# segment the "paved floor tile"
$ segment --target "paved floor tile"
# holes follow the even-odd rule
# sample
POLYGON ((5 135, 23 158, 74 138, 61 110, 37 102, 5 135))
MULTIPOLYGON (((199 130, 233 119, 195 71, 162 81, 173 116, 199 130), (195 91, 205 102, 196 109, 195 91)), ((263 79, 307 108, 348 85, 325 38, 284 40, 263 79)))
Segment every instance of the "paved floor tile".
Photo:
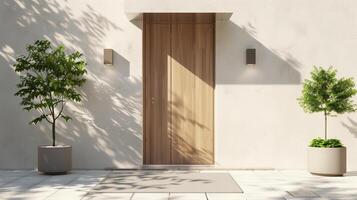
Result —
POLYGON ((34 186, 40 183, 45 180, 50 178, 50 176, 43 176, 36 174, 31 174, 33 175, 26 176, 18 179, 14 181, 7 184, 3 185, 2 186, 0 189, 1 198, 7 199, 14 198, 14 196, 19 195, 29 190, 34 186))
POLYGON ((298 198, 286 199, 289 200, 329 200, 325 198, 319 198, 321 197, 316 198, 310 197, 311 198, 307 197, 305 198, 298 198))
POLYGON ((317 194, 309 190, 296 190, 292 191, 286 191, 294 197, 297 198, 315 198, 320 197, 317 194))
POLYGON ((169 195, 171 194, 168 193, 134 193, 133 198, 132 196, 132 200, 167 200, 169 199, 169 195))
POLYGON ((246 200, 285 200, 287 199, 283 196, 276 195, 276 196, 273 195, 269 196, 265 196, 267 195, 260 193, 262 194, 246 194, 245 196, 246 200))
POLYGON ((245 199, 248 200, 286 200, 285 198, 279 197, 266 197, 263 195, 261 196, 250 196, 245 199))
MULTIPOLYGON (((0 199, 4 200, 94 200, 98 199, 113 200, 166 200, 170 199, 177 200, 245 200, 357 200, 357 173, 349 173, 343 177, 325 177, 312 175, 303 170, 297 170, 293 171, 287 170, 228 170, 208 170, 200 171, 206 173, 229 172, 233 178, 241 187, 244 193, 235 194, 223 193, 164 193, 140 193, 140 190, 130 193, 94 193, 92 189, 111 171, 83 170, 78 170, 66 175, 56 176, 51 176, 41 175, 35 171, 0 171, 0 199)), ((125 173, 133 173, 130 170, 125 173)))
POLYGON ((96 194, 88 195, 83 198, 83 200, 131 200, 131 199, 133 195, 132 193, 102 193, 98 194, 98 193, 96 194))
POLYGON ((170 193, 169 200, 207 200, 207 198, 205 193, 170 193))
POLYGON ((50 196, 45 200, 77 200, 81 199, 86 196, 89 191, 102 180, 106 177, 105 176, 110 172, 104 171, 92 171, 94 172, 86 173, 79 173, 79 177, 50 196))
POLYGON ((208 200, 246 200, 246 198, 244 194, 240 193, 206 193, 207 197, 208 200))
POLYGON ((0 188, 4 185, 8 184, 17 180, 28 175, 33 174, 33 171, 0 171, 0 188))
POLYGON ((38 184, 33 186, 27 190, 20 192, 22 193, 15 194, 9 199, 42 199, 46 198, 51 195, 77 178, 78 178, 79 175, 71 174, 72 175, 51 176, 38 184))

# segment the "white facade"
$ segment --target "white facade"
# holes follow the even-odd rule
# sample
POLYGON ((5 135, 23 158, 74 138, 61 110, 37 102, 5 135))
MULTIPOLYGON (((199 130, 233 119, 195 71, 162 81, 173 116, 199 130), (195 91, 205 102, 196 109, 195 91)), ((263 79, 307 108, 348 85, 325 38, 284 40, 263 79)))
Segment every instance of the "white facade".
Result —
MULTIPOLYGON (((82 51, 88 63, 87 82, 83 88, 84 102, 70 105, 66 111, 74 119, 68 123, 60 122, 58 129, 58 142, 73 145, 73 168, 88 169, 131 168, 141 168, 142 161, 142 32, 140 19, 130 21, 131 17, 143 12, 203 12, 232 13, 231 18, 217 21, 216 26, 216 76, 215 99, 215 154, 216 166, 220 168, 255 169, 304 169, 306 164, 306 147, 311 138, 323 135, 323 114, 305 114, 295 100, 300 96, 302 79, 308 78, 313 65, 328 67, 332 65, 336 67, 340 76, 354 77, 357 81, 357 1, 351 0, 334 1, 330 0, 271 0, 267 1, 255 0, 207 0, 203 1, 128 0, 100 0, 53 1, 37 0, 33 1, 5 0, 0 3, 0 169, 30 169, 36 167, 36 147, 40 144, 48 144, 50 140, 50 127, 44 123, 35 126, 27 125, 34 113, 23 111, 19 105, 20 99, 14 96, 18 76, 11 67, 17 55, 24 53, 25 45, 37 39, 47 38, 57 44, 62 43, 69 49, 82 51), (257 48, 257 66, 245 66, 245 52, 246 48, 257 48), (111 48, 115 50, 113 66, 103 65, 103 48, 111 48)), ((357 170, 357 113, 329 119, 329 136, 340 138, 348 150, 348 170, 357 170)))

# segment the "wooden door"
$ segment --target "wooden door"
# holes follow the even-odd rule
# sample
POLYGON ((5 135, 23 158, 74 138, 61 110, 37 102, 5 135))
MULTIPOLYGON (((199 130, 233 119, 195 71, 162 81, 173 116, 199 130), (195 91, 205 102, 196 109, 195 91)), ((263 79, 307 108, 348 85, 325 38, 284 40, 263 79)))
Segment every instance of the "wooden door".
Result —
POLYGON ((144 164, 214 164, 214 134, 213 130, 214 90, 214 14, 144 14, 144 21, 144 106, 144 164))
POLYGON ((144 141, 144 164, 171 164, 171 155, 170 151, 171 147, 171 138, 168 129, 169 124, 168 99, 168 88, 169 84, 168 79, 168 71, 171 66, 169 56, 171 51, 170 38, 170 23, 166 20, 171 18, 169 15, 162 15, 158 16, 152 15, 148 17, 145 17, 144 32, 144 141))

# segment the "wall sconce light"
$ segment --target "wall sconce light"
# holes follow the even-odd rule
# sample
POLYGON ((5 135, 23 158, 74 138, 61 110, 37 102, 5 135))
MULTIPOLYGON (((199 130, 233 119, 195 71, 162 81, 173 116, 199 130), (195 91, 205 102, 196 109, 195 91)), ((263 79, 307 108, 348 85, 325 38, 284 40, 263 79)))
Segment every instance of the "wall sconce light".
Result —
POLYGON ((256 64, 256 49, 246 49, 246 64, 249 65, 254 64, 252 65, 256 64))
POLYGON ((112 65, 113 63, 113 49, 104 49, 104 64, 107 65, 112 65))

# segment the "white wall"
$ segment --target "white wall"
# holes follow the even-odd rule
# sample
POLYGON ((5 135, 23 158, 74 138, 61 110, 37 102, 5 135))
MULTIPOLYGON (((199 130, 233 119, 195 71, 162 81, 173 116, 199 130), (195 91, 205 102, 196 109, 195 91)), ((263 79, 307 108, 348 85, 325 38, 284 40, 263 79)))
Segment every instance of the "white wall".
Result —
POLYGON ((25 45, 37 39, 48 38, 56 43, 63 43, 71 50, 80 50, 84 55, 88 63, 87 82, 83 88, 84 99, 82 103, 70 105, 66 112, 73 116, 74 120, 67 123, 59 123, 59 133, 58 142, 73 145, 73 162, 74 168, 88 168, 92 169, 105 168, 134 168, 140 166, 142 162, 142 114, 141 29, 128 21, 123 9, 123 2, 119 0, 93 1, 84 0, 62 1, 48 1, 44 0, 32 1, 22 0, 24 1, 5 0, 0 2, 0 89, 1 93, 0 102, 0 169, 27 168, 36 168, 36 148, 38 144, 48 144, 50 140, 50 128, 44 123, 34 127, 27 124, 34 113, 27 113, 19 107, 20 98, 14 97, 18 77, 11 67, 15 57, 24 52, 25 45), (103 66, 103 48, 113 48, 115 52, 114 59, 114 66, 103 66))
MULTIPOLYGON (((215 111, 216 123, 216 157, 218 165, 227 167, 248 168, 306 168, 306 147, 311 138, 318 136, 323 137, 323 114, 305 114, 298 105, 296 100, 300 95, 301 87, 300 83, 308 77, 313 65, 323 66, 327 67, 331 65, 336 66, 339 75, 353 77, 357 80, 356 58, 357 40, 357 24, 356 1, 308 1, 294 0, 296 1, 273 0, 269 1, 240 1, 236 3, 238 12, 234 13, 230 21, 217 23, 216 46, 216 107, 215 111), (256 48, 257 54, 257 66, 245 66, 245 48, 256 48)), ((357 114, 350 114, 328 120, 330 137, 336 137, 341 139, 348 149, 348 170, 357 170, 357 114)))
MULTIPOLYGON (((305 152, 307 144, 312 137, 323 135, 323 116, 305 114, 297 104, 296 99, 300 94, 302 79, 307 78, 313 65, 335 66, 341 76, 351 76, 357 79, 356 61, 357 37, 357 2, 353 0, 334 1, 330 0, 294 0, 290 1, 282 0, 223 0, 190 1, 174 0, 119 0, 25 1, 3 0, 0 5, 0 169, 36 168, 36 145, 50 142, 49 127, 44 123, 34 127, 27 124, 35 113, 25 113, 19 106, 20 99, 14 96, 18 76, 11 67, 16 56, 24 52, 24 45, 38 39, 47 38, 56 43, 63 43, 71 50, 79 50, 83 52, 88 62, 88 83, 81 89, 85 97, 83 103, 73 104, 65 111, 73 116, 73 121, 59 124, 59 142, 73 145, 73 160, 75 168, 140 168, 142 161, 142 91, 141 50, 142 46, 140 22, 130 22, 125 13, 156 12, 234 12, 229 21, 218 21, 216 29, 216 86, 215 95, 216 161, 218 167, 231 168, 286 168, 290 169, 305 168, 305 152), (103 48, 113 48, 115 52, 114 66, 106 66, 102 64, 102 56, 103 48), (248 66, 244 65, 246 48, 257 48, 257 66, 248 66)), ((330 119, 329 131, 331 137, 340 137, 348 149, 348 170, 357 170, 357 114, 351 114, 330 119)))

